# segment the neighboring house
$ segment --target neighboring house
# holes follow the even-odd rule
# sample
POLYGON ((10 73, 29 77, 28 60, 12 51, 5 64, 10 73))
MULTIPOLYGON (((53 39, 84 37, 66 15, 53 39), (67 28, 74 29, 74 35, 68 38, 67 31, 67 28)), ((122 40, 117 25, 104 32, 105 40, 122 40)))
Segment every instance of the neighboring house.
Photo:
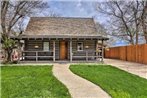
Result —
POLYGON ((71 61, 78 60, 91 61, 99 59, 103 60, 103 49, 102 47, 103 41, 108 40, 108 38, 101 36, 96 30, 95 24, 93 19, 91 18, 75 18, 55 17, 31 17, 25 32, 20 36, 18 38, 24 41, 24 48, 22 53, 23 55, 23 60, 32 60, 39 61, 43 60, 52 61, 57 61, 62 60, 71 61))

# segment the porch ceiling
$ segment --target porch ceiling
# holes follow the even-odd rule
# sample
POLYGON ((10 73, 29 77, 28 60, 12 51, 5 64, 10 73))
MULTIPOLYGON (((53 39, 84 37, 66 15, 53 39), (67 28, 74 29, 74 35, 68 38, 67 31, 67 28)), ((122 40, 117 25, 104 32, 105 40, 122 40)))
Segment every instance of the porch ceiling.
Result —
POLYGON ((98 40, 109 40, 109 38, 100 36, 75 36, 61 35, 49 35, 51 36, 45 35, 21 35, 17 37, 14 37, 14 39, 39 39, 37 38, 46 39, 51 39, 56 40, 54 39, 58 40, 62 39, 61 40, 63 39, 72 40, 76 39, 75 40, 79 39, 83 39, 87 40, 85 39, 98 40))

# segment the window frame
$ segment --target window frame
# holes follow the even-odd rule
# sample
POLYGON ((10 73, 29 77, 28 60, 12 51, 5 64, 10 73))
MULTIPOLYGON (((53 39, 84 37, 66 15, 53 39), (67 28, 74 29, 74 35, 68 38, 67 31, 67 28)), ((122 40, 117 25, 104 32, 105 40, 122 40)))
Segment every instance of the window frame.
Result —
POLYGON ((43 47, 43 51, 50 51, 50 42, 48 41, 43 41, 43 47), (44 43, 48 42, 46 43, 48 43, 48 50, 45 50, 45 44, 44 43))
POLYGON ((77 43, 77 51, 84 51, 84 42, 78 42, 77 43), (79 50, 78 45, 80 43, 81 43, 82 47, 82 50, 79 50))

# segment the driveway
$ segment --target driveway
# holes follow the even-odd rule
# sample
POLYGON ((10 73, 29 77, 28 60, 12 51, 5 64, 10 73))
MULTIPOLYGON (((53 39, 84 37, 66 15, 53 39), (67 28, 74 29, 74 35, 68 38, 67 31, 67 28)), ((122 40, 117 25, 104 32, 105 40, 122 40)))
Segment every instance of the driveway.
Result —
POLYGON ((107 64, 111 65, 126 71, 139 76, 147 79, 147 65, 143 64, 136 63, 132 62, 125 61, 112 59, 104 59, 104 63, 107 64))
POLYGON ((56 76, 58 80, 62 82, 69 90, 70 94, 71 94, 72 98, 110 98, 110 96, 98 86, 92 83, 87 80, 80 77, 72 73, 69 69, 70 64, 54 64, 53 68, 53 72, 54 76, 56 76))

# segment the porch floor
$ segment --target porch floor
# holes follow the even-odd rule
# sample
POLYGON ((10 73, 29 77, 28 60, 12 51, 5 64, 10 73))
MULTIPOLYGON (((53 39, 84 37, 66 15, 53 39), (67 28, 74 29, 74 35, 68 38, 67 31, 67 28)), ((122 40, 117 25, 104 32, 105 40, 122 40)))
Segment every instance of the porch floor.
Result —
POLYGON ((19 63, 104 63, 102 61, 96 60, 87 60, 89 61, 83 60, 74 60, 71 62, 68 60, 60 60, 52 61, 48 61, 44 60, 46 61, 19 61, 19 63))

